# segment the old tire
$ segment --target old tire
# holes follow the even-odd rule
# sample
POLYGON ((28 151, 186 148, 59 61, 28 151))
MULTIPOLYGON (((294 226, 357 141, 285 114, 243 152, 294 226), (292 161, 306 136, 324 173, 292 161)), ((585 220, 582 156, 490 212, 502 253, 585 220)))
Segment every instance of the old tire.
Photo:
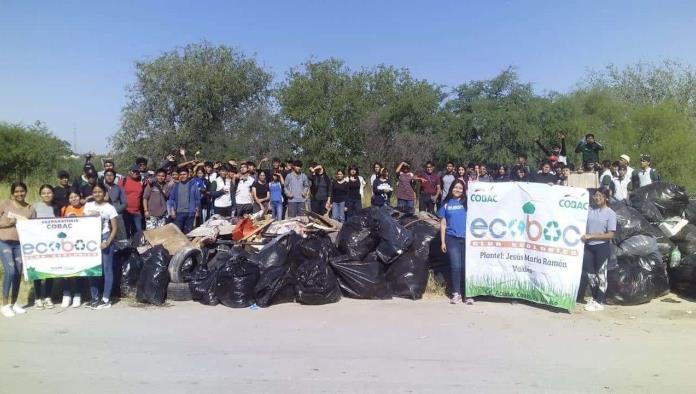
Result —
POLYGON ((167 299, 174 301, 192 301, 192 295, 188 283, 181 283, 169 282, 167 289, 167 299))
POLYGON ((203 257, 202 252, 199 248, 191 247, 185 247, 175 254, 170 261, 168 269, 170 274, 171 282, 178 283, 185 283, 190 280, 190 276, 195 266, 203 263, 203 257))

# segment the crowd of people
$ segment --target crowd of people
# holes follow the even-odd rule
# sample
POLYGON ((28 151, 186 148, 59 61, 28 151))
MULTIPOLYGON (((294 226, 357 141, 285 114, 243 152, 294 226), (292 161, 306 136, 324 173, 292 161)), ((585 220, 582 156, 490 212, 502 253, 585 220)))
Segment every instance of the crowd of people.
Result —
MULTIPOLYGON (((113 281, 112 242, 117 238, 132 236, 140 231, 174 223, 186 234, 214 214, 240 217, 251 214, 270 214, 276 221, 299 216, 306 210, 344 222, 363 208, 363 202, 368 188, 371 195, 370 205, 379 207, 391 204, 394 196, 397 209, 411 215, 417 210, 439 215, 441 219, 441 249, 449 255, 452 272, 452 303, 460 303, 465 292, 463 287, 467 189, 475 182, 533 182, 567 186, 572 172, 595 173, 600 187, 594 197, 597 211, 590 212, 585 257, 583 287, 587 282, 592 286, 594 301, 586 305, 587 310, 599 310, 603 301, 602 288, 606 291, 606 265, 608 245, 616 225, 616 217, 606 203, 611 198, 622 200, 627 198, 631 190, 659 180, 661 176, 652 168, 650 155, 640 155, 640 169, 630 167, 630 156, 623 154, 615 161, 598 159, 603 147, 590 133, 576 145, 575 152, 581 154, 582 164, 576 168, 568 162, 564 136, 560 135, 560 143, 548 148, 536 141, 546 156, 535 171, 529 166, 527 154, 520 153, 514 165, 491 165, 484 163, 455 164, 449 160, 439 172, 432 161, 416 171, 406 160, 396 165, 393 179, 389 169, 378 162, 374 163, 366 180, 355 165, 335 170, 332 178, 321 163, 310 162, 306 171, 302 160, 265 158, 258 163, 251 161, 214 161, 187 160, 185 149, 179 150, 179 159, 172 153, 152 171, 146 158, 138 157, 125 174, 119 174, 112 159, 104 159, 99 172, 88 154, 81 174, 73 179, 67 171, 58 171, 56 185, 42 185, 39 190, 41 201, 31 204, 26 201, 27 186, 19 181, 11 185, 11 198, 0 204, 0 254, 4 269, 2 314, 7 317, 27 312, 17 302, 22 266, 16 222, 22 219, 94 215, 102 218, 102 235, 103 277, 90 278, 91 301, 87 305, 95 309, 109 308, 113 281)), ((63 281, 63 296, 61 307, 79 307, 82 303, 80 277, 63 281)), ((50 297, 54 279, 34 281, 35 308, 54 308, 50 297)), ((473 304, 473 299, 465 299, 466 303, 473 304)))

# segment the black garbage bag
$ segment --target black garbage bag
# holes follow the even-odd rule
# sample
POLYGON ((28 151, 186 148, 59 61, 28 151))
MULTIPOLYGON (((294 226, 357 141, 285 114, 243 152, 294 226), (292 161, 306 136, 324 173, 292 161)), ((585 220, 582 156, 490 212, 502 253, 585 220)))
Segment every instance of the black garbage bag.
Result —
POLYGON ((135 248, 136 248, 149 245, 149 244, 144 235, 144 231, 137 231, 130 239, 130 247, 135 248))
MULTIPOLYGON (((646 220, 638 210, 626 204, 625 202, 620 201, 618 202, 612 202, 609 207, 616 213, 617 219, 617 231, 615 237, 615 241, 619 243, 633 236, 640 235, 649 235, 658 236, 663 233, 656 227, 646 220)), ((657 207, 653 207, 657 211, 657 207)))
POLYGON ((320 305, 334 303, 339 301, 341 297, 341 290, 335 274, 329 266, 326 259, 318 258, 304 260, 294 269, 296 296, 297 302, 307 305, 320 305))
POLYGON ((330 265, 337 277, 339 284, 344 295, 351 298, 362 299, 390 299, 391 295, 384 272, 382 263, 373 255, 369 255, 362 261, 353 259, 347 255, 343 255, 334 258, 329 261, 330 265))
POLYGON ((227 261, 217 272, 216 277, 215 297, 224 305, 233 308, 245 308, 251 305, 255 302, 255 288, 260 276, 260 272, 258 266, 250 261, 242 255, 238 255, 227 261))
POLYGON ((636 200, 635 202, 631 200, 631 206, 637 210, 645 219, 651 223, 656 223, 664 220, 664 216, 653 202, 646 200, 636 200))
POLYGON ((194 269, 191 275, 191 279, 189 285, 193 301, 196 301, 204 305, 208 305, 213 306, 218 305, 219 301, 216 295, 217 279, 217 269, 210 269, 204 265, 197 265, 194 269))
POLYGON ((291 259, 322 259, 326 260, 331 257, 338 255, 338 251, 329 237, 323 230, 303 238, 297 235, 291 242, 292 246, 291 259))
POLYGON ((136 298, 139 302, 148 303, 155 305, 160 305, 164 304, 166 297, 166 293, 170 278, 168 267, 171 257, 165 248, 161 245, 157 245, 148 250, 142 255, 143 265, 137 285, 136 298))
POLYGON ((644 235, 635 235, 621 242, 618 246, 616 257, 629 256, 643 257, 654 256, 660 257, 657 241, 655 237, 644 235))
POLYGON ((639 188, 632 193, 630 199, 632 205, 637 204, 641 201, 651 202, 659 211, 663 217, 667 217, 682 216, 689 203, 688 195, 683 187, 665 182, 654 182, 649 185, 639 188))
POLYGON ((257 305, 261 307, 266 307, 277 304, 291 302, 295 302, 295 286, 290 264, 286 264, 281 266, 272 266, 262 270, 260 278, 255 288, 256 300, 257 305))
POLYGON ((696 199, 691 199, 688 204, 684 212, 684 215, 687 220, 692 223, 696 223, 696 199))
POLYGON ((139 279, 143 264, 142 258, 136 250, 132 248, 127 248, 119 251, 114 254, 114 263, 115 271, 121 273, 118 285, 121 297, 126 297, 134 295, 137 290, 137 284, 139 279))
POLYGON ((413 235, 412 231, 404 227, 390 215, 391 210, 387 209, 379 209, 374 218, 377 224, 378 233, 381 240, 376 250, 378 257, 385 263, 391 263, 397 257, 405 253, 413 242, 413 235))
POLYGON ((352 258, 357 260, 361 260, 368 254, 374 251, 379 242, 379 238, 374 234, 370 218, 365 212, 348 219, 343 225, 338 235, 337 240, 338 247, 341 253, 346 254, 352 258))
POLYGON ((281 266, 286 263, 291 246, 291 239, 297 236, 293 230, 291 232, 278 236, 265 245, 257 254, 249 256, 250 259, 257 264, 262 271, 268 268, 276 266, 281 266))
POLYGON ((624 256, 618 258, 617 266, 613 269, 608 270, 607 276, 608 284, 606 295, 608 304, 623 305, 636 305, 648 302, 654 298, 664 294, 669 288, 665 266, 661 259, 654 256, 646 257, 624 256))
POLYGON ((690 298, 696 298, 696 255, 692 254, 682 258, 679 264, 675 267, 671 267, 669 271, 669 275, 671 287, 674 292, 682 296, 690 298))
POLYGON ((400 256, 392 263, 388 267, 386 273, 386 277, 389 288, 393 296, 416 300, 421 299, 426 289, 428 278, 428 259, 415 254, 411 249, 409 251, 400 256))
POLYGON ((696 254, 696 225, 690 223, 685 226, 674 236, 670 238, 679 249, 682 255, 696 254))

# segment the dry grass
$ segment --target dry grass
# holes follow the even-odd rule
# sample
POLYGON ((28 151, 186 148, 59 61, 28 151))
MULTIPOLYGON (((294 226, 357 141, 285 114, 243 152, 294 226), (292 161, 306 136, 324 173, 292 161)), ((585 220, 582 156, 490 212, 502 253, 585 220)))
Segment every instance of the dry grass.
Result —
POLYGON ((438 298, 447 297, 446 290, 446 284, 438 280, 432 271, 429 271, 429 275, 425 293, 424 296, 427 298, 438 298))

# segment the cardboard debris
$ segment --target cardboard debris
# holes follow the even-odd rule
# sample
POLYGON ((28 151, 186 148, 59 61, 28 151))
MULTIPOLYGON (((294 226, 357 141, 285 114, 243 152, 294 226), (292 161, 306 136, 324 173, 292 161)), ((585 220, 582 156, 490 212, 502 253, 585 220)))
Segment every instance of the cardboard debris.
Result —
POLYGON ((192 245, 187 236, 183 234, 175 224, 169 223, 167 225, 157 228, 144 231, 145 238, 151 246, 161 245, 173 256, 181 249, 188 246, 192 246, 192 245))

